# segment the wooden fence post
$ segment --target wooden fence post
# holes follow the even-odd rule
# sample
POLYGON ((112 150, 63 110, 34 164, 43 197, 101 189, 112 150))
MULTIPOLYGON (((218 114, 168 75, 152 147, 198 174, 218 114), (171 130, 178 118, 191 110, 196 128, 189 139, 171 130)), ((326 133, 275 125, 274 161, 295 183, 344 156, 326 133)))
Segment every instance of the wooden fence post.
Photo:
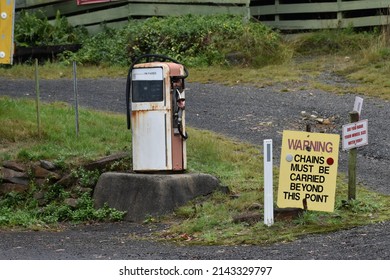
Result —
MULTIPOLYGON (((348 159, 348 200, 356 199, 356 174, 357 154, 357 148, 353 148, 349 150, 348 159)), ((353 111, 349 113, 350 117, 350 122, 353 123, 359 121, 359 113, 355 111, 353 111)))

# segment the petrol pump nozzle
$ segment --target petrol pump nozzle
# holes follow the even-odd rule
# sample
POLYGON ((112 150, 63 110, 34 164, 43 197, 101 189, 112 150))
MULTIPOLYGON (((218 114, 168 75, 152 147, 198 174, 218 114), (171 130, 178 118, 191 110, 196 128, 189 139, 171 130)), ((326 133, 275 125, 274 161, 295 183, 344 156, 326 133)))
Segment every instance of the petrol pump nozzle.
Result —
POLYGON ((176 89, 176 95, 177 93, 176 99, 178 108, 182 109, 183 111, 185 108, 185 96, 184 91, 182 92, 179 91, 179 89, 176 89))

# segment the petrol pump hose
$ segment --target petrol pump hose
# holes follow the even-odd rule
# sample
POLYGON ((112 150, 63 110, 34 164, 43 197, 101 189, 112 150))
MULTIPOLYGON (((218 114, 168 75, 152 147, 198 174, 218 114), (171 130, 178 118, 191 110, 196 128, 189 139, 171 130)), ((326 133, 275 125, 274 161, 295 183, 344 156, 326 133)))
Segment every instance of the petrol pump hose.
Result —
POLYGON ((173 90, 173 97, 175 106, 174 107, 174 118, 175 118, 177 122, 177 126, 179 133, 180 134, 182 138, 186 140, 188 138, 188 134, 186 133, 187 132, 183 133, 182 128, 182 118, 183 112, 185 109, 185 101, 182 97, 180 91, 177 87, 174 87, 173 90))
MULTIPOLYGON (((135 65, 143 59, 148 59, 153 58, 158 59, 162 61, 169 61, 174 63, 181 64, 180 62, 176 61, 176 60, 164 55, 154 54, 145 54, 135 59, 131 65, 129 69, 127 77, 126 90, 126 104, 127 122, 127 126, 129 130, 131 127, 131 111, 130 94, 131 90, 132 76, 131 74, 133 69, 135 65)), ((178 117, 178 128, 180 135, 184 138, 182 139, 187 139, 188 137, 187 133, 183 134, 182 130, 181 119, 183 108, 179 108, 178 117)), ((188 72, 187 68, 183 66, 184 68, 185 75, 181 76, 174 76, 171 78, 176 79, 182 79, 183 83, 183 88, 184 86, 184 79, 188 77, 188 72)))

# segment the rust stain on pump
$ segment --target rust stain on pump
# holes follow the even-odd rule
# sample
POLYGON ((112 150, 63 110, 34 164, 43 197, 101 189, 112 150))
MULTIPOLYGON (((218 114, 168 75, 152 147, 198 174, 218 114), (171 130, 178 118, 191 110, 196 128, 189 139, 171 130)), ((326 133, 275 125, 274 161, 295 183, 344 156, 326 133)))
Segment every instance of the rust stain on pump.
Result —
POLYGON ((171 62, 150 62, 135 65, 131 72, 132 80, 130 100, 131 106, 131 119, 133 158, 133 170, 139 172, 162 171, 184 171, 186 168, 186 137, 182 137, 185 132, 185 117, 184 106, 179 106, 176 94, 179 94, 181 105, 183 104, 184 98, 184 66, 180 64, 171 62))

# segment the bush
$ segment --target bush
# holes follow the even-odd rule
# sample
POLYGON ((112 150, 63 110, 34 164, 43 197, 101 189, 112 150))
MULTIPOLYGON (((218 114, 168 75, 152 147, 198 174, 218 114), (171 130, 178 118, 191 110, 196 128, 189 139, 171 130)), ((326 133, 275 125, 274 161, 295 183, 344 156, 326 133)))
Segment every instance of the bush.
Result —
POLYGON ((26 11, 22 11, 15 22, 14 37, 16 45, 24 47, 47 46, 53 45, 72 44, 81 43, 88 33, 86 29, 81 27, 74 27, 69 24, 66 18, 61 16, 58 11, 53 25, 52 25, 42 11, 34 13, 30 13, 26 11))
POLYGON ((242 17, 224 15, 202 16, 187 15, 178 17, 150 18, 143 21, 137 20, 130 20, 127 26, 120 29, 105 28, 104 32, 95 35, 86 40, 81 50, 73 56, 67 58, 74 59, 82 63, 97 64, 105 63, 126 66, 137 57, 144 54, 153 53, 163 54, 176 59, 189 66, 200 66, 222 64, 229 64, 225 57, 232 53, 240 52, 241 62, 248 65, 257 66, 283 61, 286 56, 280 35, 259 22, 243 22, 242 17))
POLYGON ((336 55, 349 55, 363 50, 369 48, 372 43, 379 35, 375 32, 357 32, 351 27, 345 29, 323 30, 308 34, 300 38, 298 44, 296 51, 301 54, 322 55, 327 55, 331 54, 336 55))
POLYGON ((68 63, 74 60, 84 64, 129 66, 132 61, 141 55, 151 53, 167 55, 189 66, 228 65, 231 61, 226 58, 230 56, 239 57, 238 62, 244 65, 260 67, 269 64, 282 62, 288 53, 279 34, 263 24, 255 21, 245 22, 240 16, 222 15, 202 16, 188 15, 176 17, 154 18, 149 18, 145 20, 132 20, 123 28, 113 29, 104 27, 102 32, 89 37, 85 28, 71 26, 66 19, 58 13, 52 25, 42 12, 30 13, 23 10, 15 24, 15 39, 17 46, 41 46, 82 43, 82 48, 76 53, 66 51, 58 58, 63 62, 68 63))

